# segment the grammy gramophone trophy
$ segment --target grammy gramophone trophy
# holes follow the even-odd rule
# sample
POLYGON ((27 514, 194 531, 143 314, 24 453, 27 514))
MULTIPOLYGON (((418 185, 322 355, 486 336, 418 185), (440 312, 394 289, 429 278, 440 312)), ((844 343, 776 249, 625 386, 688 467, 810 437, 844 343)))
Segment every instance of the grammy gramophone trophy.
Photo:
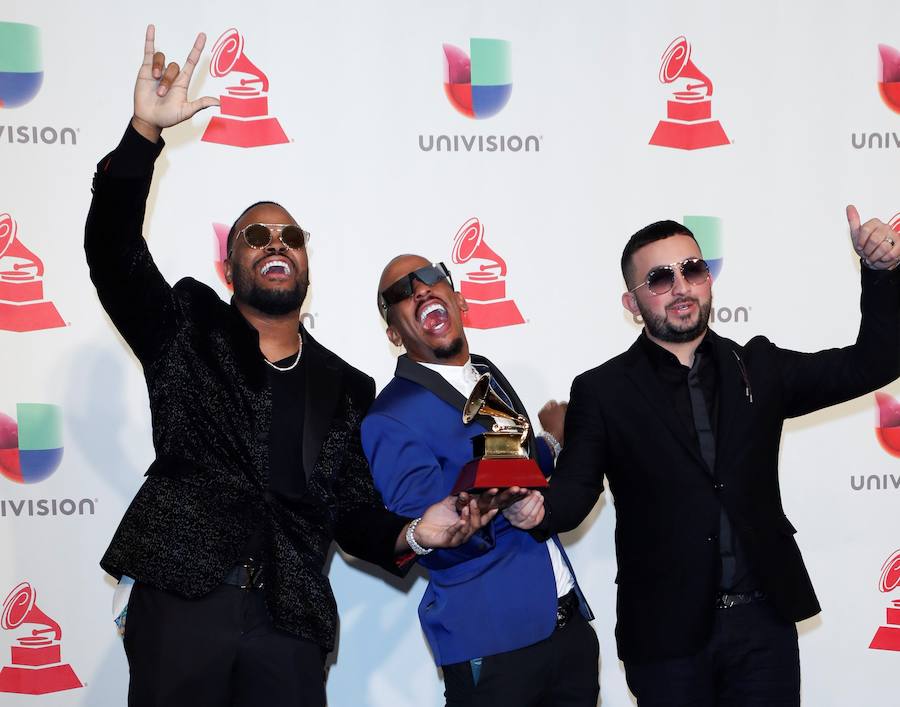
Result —
POLYGON ((548 482, 535 461, 528 456, 527 443, 530 426, 525 416, 518 413, 499 397, 490 386, 491 374, 486 372, 478 380, 463 409, 463 422, 468 425, 479 415, 488 415, 495 419, 491 429, 472 438, 474 459, 464 466, 450 494, 454 495, 464 491, 476 493, 493 488, 505 489, 514 486, 525 488, 540 488, 548 486, 548 482))

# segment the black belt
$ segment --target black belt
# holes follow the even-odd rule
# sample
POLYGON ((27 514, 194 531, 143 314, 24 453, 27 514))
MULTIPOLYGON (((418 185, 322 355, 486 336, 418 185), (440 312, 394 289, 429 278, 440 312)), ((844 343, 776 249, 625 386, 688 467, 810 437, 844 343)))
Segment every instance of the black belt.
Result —
POLYGON ((716 609, 728 609, 737 606, 745 605, 766 599, 767 595, 762 590, 754 590, 750 592, 738 593, 729 593, 719 592, 717 593, 714 605, 716 609))
POLYGON ((560 629, 566 626, 570 620, 579 610, 579 601, 576 593, 573 588, 565 595, 558 598, 557 612, 556 629, 560 629))
POLYGON ((233 567, 221 582, 246 590, 261 589, 264 587, 263 575, 264 573, 264 566, 262 562, 254 560, 251 558, 246 561, 233 567))

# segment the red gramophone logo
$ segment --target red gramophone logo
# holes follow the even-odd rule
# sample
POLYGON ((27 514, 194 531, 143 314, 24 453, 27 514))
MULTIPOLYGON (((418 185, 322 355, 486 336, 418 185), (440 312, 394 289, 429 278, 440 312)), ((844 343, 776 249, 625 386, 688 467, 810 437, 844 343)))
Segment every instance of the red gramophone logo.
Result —
POLYGON ((44 299, 43 290, 44 267, 42 261, 17 238, 17 223, 9 213, 0 213, 0 330, 23 332, 66 326, 53 302, 44 299))
POLYGON ((244 53, 244 38, 237 29, 231 28, 221 35, 212 50, 210 73, 213 77, 221 78, 233 72, 248 74, 253 78, 241 78, 238 84, 227 87, 225 93, 220 96, 220 115, 213 116, 202 138, 204 141, 246 148, 285 143, 289 141, 277 118, 268 115, 268 100, 269 82, 267 77, 244 53))
MULTIPOLYGON (((878 628, 870 644, 870 649, 900 651, 900 600, 892 600, 886 611, 886 623, 878 628)), ((900 550, 896 550, 884 563, 878 583, 879 591, 886 593, 890 592, 900 586, 900 550)))
POLYGON ((507 267, 505 261, 484 242, 484 228, 478 218, 471 218, 462 225, 455 237, 452 253, 452 261, 457 264, 466 263, 471 268, 460 281, 460 292, 466 298, 469 308, 463 315, 463 324, 470 328, 485 329, 521 324, 525 321, 514 301, 506 297, 506 281, 507 267))
POLYGON ((666 147, 689 150, 712 147, 729 144, 729 140, 718 120, 712 119, 711 100, 713 85, 711 81, 691 60, 691 46, 684 36, 680 36, 671 43, 662 56, 659 77, 661 84, 671 84, 678 81, 672 99, 667 101, 667 119, 660 121, 648 144, 666 147))
POLYGON ((70 665, 61 661, 61 642, 62 632, 59 625, 36 606, 36 593, 28 582, 22 582, 13 589, 3 603, 0 619, 0 627, 7 630, 17 630, 24 624, 36 626, 17 638, 11 648, 11 664, 0 668, 0 693, 11 693, 35 695, 57 692, 83 686, 70 665))

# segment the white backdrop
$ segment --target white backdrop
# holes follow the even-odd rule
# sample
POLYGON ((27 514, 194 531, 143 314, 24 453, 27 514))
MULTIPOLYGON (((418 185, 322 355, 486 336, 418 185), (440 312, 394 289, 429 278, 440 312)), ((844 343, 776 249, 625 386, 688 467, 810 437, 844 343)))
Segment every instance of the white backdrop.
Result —
MULTIPOLYGON (((96 564, 153 456, 145 388, 139 366, 102 312, 86 273, 81 241, 94 165, 118 140, 130 116, 132 90, 147 22, 157 23, 157 46, 182 62, 197 30, 210 35, 191 95, 222 94, 236 79, 209 75, 210 48, 232 26, 244 36, 244 52, 270 79, 268 114, 277 118, 290 142, 246 149, 200 140, 217 107, 166 133, 168 146, 157 166, 145 230, 158 265, 171 282, 190 274, 229 296, 216 274, 214 223, 230 223, 246 204, 261 198, 282 201, 312 234, 307 324, 318 339, 384 384, 391 378, 396 352, 385 339, 373 299, 381 267, 393 255, 411 250, 448 263, 459 282, 468 269, 451 261, 453 239, 463 222, 478 217, 487 243, 507 263, 506 290, 526 322, 468 331, 472 349, 496 360, 534 413, 547 398, 564 398, 574 375, 625 349, 640 329, 620 307, 619 256, 627 236, 650 221, 696 215, 721 218, 717 241, 725 265, 715 287, 719 332, 742 342, 762 332, 782 346, 810 350, 852 342, 858 321, 858 267, 848 243, 844 205, 855 202, 864 216, 889 219, 900 210, 897 175, 900 117, 879 94, 879 43, 900 48, 900 4, 891 2, 632 3, 445 0, 323 3, 219 2, 205 5, 161 0, 150 10, 108 0, 90 3, 6 0, 0 10, 0 42, 5 22, 37 26, 41 67, 29 66, 15 43, 0 44, 0 92, 7 72, 44 70, 43 85, 25 105, 0 107, 0 208, 18 223, 18 240, 43 262, 43 297, 54 304, 64 326, 41 328, 52 320, 53 308, 31 302, 34 331, 0 331, 0 468, 17 454, 9 431, 18 413, 20 449, 49 449, 54 429, 62 434, 63 460, 46 480, 23 484, 0 475, 0 599, 23 581, 35 590, 39 608, 62 626, 61 659, 46 658, 36 682, 47 688, 68 664, 83 686, 42 696, 2 693, 4 705, 123 705, 128 669, 110 615, 113 585, 96 564), (689 151, 647 144, 684 78, 668 86, 659 80, 660 56, 682 34, 693 47, 692 61, 714 84, 711 110, 730 142, 689 151), (476 36, 509 41, 513 92, 497 115, 476 121, 456 112, 441 87, 444 42, 467 51, 476 36), (60 406, 62 422, 33 427, 21 402, 60 406), (533 135, 529 151, 489 150, 487 136, 511 146, 533 135), (442 135, 458 136, 456 151, 425 149, 442 135)), ((900 546, 900 459, 876 439, 877 409, 872 395, 788 424, 781 454, 782 495, 825 611, 800 626, 804 703, 814 706, 896 704, 900 640, 885 631, 895 650, 868 647, 898 592, 881 567, 900 546)), ((327 683, 331 705, 441 705, 442 687, 415 617, 424 579, 399 584, 335 556, 329 570, 341 613, 340 645, 327 683)), ((614 647, 614 510, 608 494, 580 529, 565 539, 579 578, 597 616, 603 705, 632 705, 614 647)), ((7 330, 23 305, 8 301, 24 282, 42 283, 10 250, 0 262, 0 327, 7 330)), ((0 629, 0 667, 13 665, 11 650, 32 625, 0 629)), ((676 128, 679 139, 699 125, 676 128)), ((900 398, 897 383, 882 392, 900 398)))

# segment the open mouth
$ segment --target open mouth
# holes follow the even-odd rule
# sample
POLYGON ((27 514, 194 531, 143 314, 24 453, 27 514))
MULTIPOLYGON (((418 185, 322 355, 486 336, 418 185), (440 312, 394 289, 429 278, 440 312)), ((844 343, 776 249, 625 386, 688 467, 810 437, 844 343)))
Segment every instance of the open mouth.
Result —
POLYGON ((680 300, 668 306, 667 309, 668 310, 679 316, 684 316, 692 312, 696 306, 696 302, 693 300, 680 300))
POLYGON ((433 334, 440 334, 445 332, 449 327, 449 314, 445 305, 438 301, 432 300, 420 308, 417 314, 417 318, 419 323, 426 333, 433 334))
POLYGON ((259 269, 259 274, 263 277, 272 280, 276 280, 285 279, 292 274, 292 268, 290 262, 284 258, 279 258, 268 259, 259 269))

